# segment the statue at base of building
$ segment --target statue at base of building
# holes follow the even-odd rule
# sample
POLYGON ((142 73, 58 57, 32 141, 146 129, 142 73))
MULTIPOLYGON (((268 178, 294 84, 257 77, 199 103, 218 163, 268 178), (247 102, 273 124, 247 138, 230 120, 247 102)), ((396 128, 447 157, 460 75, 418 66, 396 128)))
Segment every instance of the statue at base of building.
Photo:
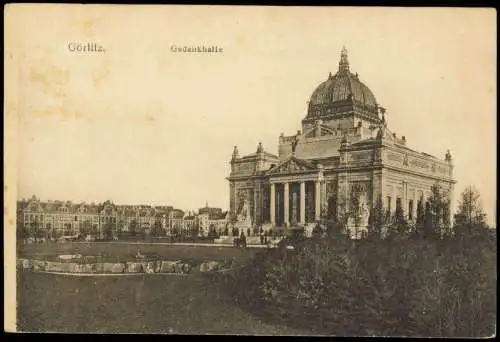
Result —
POLYGON ((237 214, 235 226, 238 230, 239 234, 241 234, 241 232, 246 232, 246 230, 252 226, 252 222, 251 220, 249 204, 247 199, 245 199, 241 208, 237 214))
POLYGON ((369 211, 368 207, 363 200, 359 206, 358 211, 358 215, 357 219, 351 216, 349 217, 348 222, 348 227, 351 237, 352 238, 357 239, 361 238, 362 233, 368 231, 369 211))

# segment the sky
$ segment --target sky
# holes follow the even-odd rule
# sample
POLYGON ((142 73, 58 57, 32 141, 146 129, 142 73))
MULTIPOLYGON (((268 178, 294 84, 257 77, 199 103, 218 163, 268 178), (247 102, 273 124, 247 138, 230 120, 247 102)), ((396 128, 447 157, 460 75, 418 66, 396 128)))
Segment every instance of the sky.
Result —
POLYGON ((17 10, 19 24, 11 32, 18 73, 17 198, 27 198, 35 195, 43 200, 101 201, 110 200, 118 204, 172 205, 187 211, 206 205, 228 208, 230 158, 235 144, 242 155, 255 152, 260 141, 268 152, 276 154, 280 132, 291 135, 301 128, 301 120, 306 116, 307 102, 316 86, 337 71, 342 46, 347 47, 351 69, 371 89, 380 105, 387 108, 388 127, 399 136, 404 135, 409 147, 443 158, 449 148, 454 160, 455 200, 466 186, 473 185, 479 190, 490 223, 496 221, 496 14, 493 9, 413 8, 293 8, 142 6, 40 5, 17 10), (173 45, 217 45, 224 51, 216 55, 172 53, 173 45), (104 47, 105 53, 75 53, 68 50, 69 42, 96 42, 104 47))

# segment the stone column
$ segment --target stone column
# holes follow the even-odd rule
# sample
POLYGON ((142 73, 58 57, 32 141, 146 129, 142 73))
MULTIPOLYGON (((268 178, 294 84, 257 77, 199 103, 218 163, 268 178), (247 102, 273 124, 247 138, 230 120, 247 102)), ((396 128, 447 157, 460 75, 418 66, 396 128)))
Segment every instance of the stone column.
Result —
POLYGON ((253 219, 252 226, 256 226, 257 225, 259 221, 258 214, 258 207, 259 203, 258 199, 259 185, 256 184, 254 187, 253 200, 253 219))
POLYGON ((321 193, 321 199, 320 197, 321 204, 320 202, 321 209, 321 213, 327 211, 328 207, 327 189, 326 186, 326 180, 322 180, 320 185, 321 193))
POLYGON ((449 206, 448 208, 449 212, 449 221, 451 227, 453 224, 453 214, 455 209, 454 202, 454 184, 450 184, 448 196, 449 206))
POLYGON ((284 204, 284 225, 287 226, 289 225, 289 184, 290 183, 286 182, 284 184, 284 194, 283 198, 284 204))
POLYGON ((300 222, 301 224, 305 224, 305 183, 303 180, 300 184, 300 222))
POLYGON ((271 224, 275 225, 275 184, 273 183, 271 183, 270 188, 270 218, 271 224))
POLYGON ((318 181, 315 181, 315 220, 319 220, 320 219, 321 211, 321 192, 320 181, 316 180, 318 181))
POLYGON ((412 207, 413 213, 413 219, 416 223, 417 217, 417 210, 418 206, 419 198, 416 197, 418 197, 417 190, 415 190, 413 198, 413 209, 412 207))
POLYGON ((230 184, 230 210, 231 214, 235 214, 236 210, 235 205, 235 185, 233 181, 231 181, 230 184))
POLYGON ((407 214, 408 208, 408 184, 407 182, 403 180, 402 183, 403 188, 402 201, 402 207, 404 215, 406 215, 407 218, 408 216, 408 212, 407 214))

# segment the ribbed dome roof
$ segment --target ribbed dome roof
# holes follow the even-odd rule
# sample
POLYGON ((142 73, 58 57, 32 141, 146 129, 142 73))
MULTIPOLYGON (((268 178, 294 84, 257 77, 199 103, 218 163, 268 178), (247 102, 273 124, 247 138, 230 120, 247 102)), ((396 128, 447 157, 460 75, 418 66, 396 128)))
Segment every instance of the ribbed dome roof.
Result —
POLYGON ((341 53, 341 59, 339 63, 339 71, 334 75, 330 75, 327 80, 319 85, 314 91, 310 99, 309 106, 324 105, 332 105, 338 102, 352 101, 355 103, 370 109, 376 109, 377 105, 377 102, 371 90, 359 80, 358 75, 350 72, 346 49, 344 48, 341 53))

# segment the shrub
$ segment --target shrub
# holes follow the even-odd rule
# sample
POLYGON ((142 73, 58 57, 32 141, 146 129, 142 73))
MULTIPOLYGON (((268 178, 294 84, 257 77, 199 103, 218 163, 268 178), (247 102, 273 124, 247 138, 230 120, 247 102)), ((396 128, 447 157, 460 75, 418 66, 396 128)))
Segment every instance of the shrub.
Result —
POLYGON ((289 239, 285 240, 278 250, 259 255, 254 264, 250 281, 247 285, 253 286, 253 291, 244 291, 253 294, 253 299, 259 296, 275 316, 286 319, 288 323, 316 329, 322 332, 335 335, 385 335, 467 337, 491 336, 495 330, 496 308, 496 244, 485 238, 465 241, 454 238, 434 240, 394 236, 387 240, 364 240, 357 242, 316 237, 296 242, 293 250, 286 249, 289 239))

